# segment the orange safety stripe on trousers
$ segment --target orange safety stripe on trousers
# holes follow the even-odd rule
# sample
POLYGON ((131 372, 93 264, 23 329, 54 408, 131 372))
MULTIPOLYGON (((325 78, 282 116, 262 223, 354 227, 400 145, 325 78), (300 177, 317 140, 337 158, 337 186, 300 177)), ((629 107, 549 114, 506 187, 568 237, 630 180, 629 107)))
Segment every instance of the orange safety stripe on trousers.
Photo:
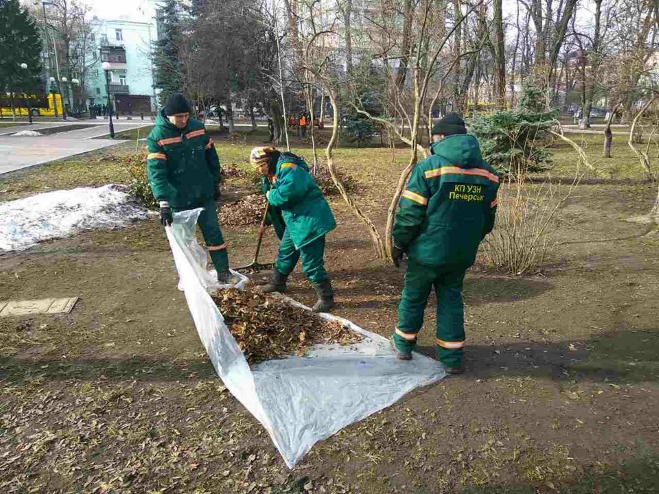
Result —
POLYGON ((421 195, 417 193, 407 190, 405 190, 401 196, 405 198, 422 205, 427 205, 428 201, 428 199, 421 195))
POLYGON ((185 135, 187 139, 191 139, 205 134, 205 129, 202 129, 194 131, 188 133, 185 135))
POLYGON ((399 329, 397 328, 396 327, 395 333, 400 336, 404 339, 408 341, 414 341, 417 339, 417 335, 415 332, 414 334, 410 333, 405 333, 399 329))
POLYGON ((163 153, 148 153, 147 159, 167 160, 167 158, 165 154, 163 153))
POLYGON ((459 349, 465 346, 465 341, 452 342, 448 342, 437 338, 436 341, 437 345, 443 348, 450 349, 459 349))
POLYGON ((177 143, 181 143, 182 141, 182 136, 177 136, 179 137, 175 137, 163 139, 157 141, 158 145, 162 146, 177 143))
POLYGON ((486 170, 477 168, 465 169, 458 167, 447 166, 439 168, 432 169, 425 172, 424 175, 426 179, 436 177, 447 174, 469 175, 474 176, 480 176, 486 178, 492 182, 499 183, 499 177, 496 175, 486 170))
POLYGON ((210 251, 214 251, 223 250, 227 248, 227 244, 225 243, 222 244, 218 246, 209 246, 206 248, 210 251))
POLYGON ((214 144, 214 141, 211 139, 209 139, 209 141, 205 148, 207 150, 212 148, 214 144))

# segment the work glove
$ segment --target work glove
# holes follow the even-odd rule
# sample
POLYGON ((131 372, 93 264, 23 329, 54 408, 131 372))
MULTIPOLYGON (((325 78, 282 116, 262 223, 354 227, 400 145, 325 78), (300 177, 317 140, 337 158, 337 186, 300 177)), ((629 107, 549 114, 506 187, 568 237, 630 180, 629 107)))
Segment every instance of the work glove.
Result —
POLYGON ((173 217, 171 209, 168 203, 160 203, 160 221, 163 226, 170 226, 173 221, 173 217))
POLYGON ((221 192, 221 183, 218 182, 215 186, 214 193, 214 199, 215 201, 219 201, 221 197, 222 193, 221 192))
POLYGON ((400 266, 400 262, 402 259, 404 254, 404 250, 394 245, 393 247, 392 254, 392 259, 394 264, 398 269, 400 266))

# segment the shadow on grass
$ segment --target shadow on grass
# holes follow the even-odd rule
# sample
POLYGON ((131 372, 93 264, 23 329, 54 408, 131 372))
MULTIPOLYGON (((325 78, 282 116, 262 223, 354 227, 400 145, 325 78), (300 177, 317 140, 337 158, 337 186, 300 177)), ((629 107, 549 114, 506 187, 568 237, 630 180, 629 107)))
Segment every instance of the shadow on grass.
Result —
MULTIPOLYGON (((616 465, 604 468, 598 467, 591 467, 582 472, 576 477, 568 479, 560 484, 554 482, 550 485, 538 486, 537 484, 475 487, 466 487, 461 491, 465 494, 526 494, 549 493, 579 494, 608 493, 612 494, 623 493, 645 493, 649 494, 658 492, 659 480, 659 455, 652 453, 644 453, 641 457, 637 456, 634 460, 622 461, 616 465)), ((428 491, 418 490, 419 493, 428 491)))
MULTIPOLYGON (((466 373, 460 378, 473 380, 482 378, 509 377, 549 378, 555 380, 589 380, 603 382, 655 382, 659 380, 659 360, 655 359, 659 351, 659 329, 640 331, 622 331, 583 341, 569 341, 545 345, 525 342, 511 345, 493 346, 476 345, 466 347, 465 360, 466 373)), ((143 381, 172 381, 214 377, 215 373, 210 361, 173 362, 161 359, 138 357, 126 359, 87 359, 70 362, 53 359, 21 360, 11 357, 0 357, 0 381, 16 383, 37 379, 62 380, 73 379, 94 380, 102 378, 123 380, 128 379, 143 381)), ((434 358, 436 348, 422 345, 416 351, 434 358)))
MULTIPOLYGON (((542 344, 528 342, 487 346, 481 345, 467 346, 465 350, 465 377, 469 379, 490 378, 501 376, 512 377, 532 377, 553 379, 588 380, 603 382, 636 382, 659 381, 659 361, 656 357, 659 353, 659 329, 651 330, 625 331, 612 332, 587 340, 542 344)), ((423 354, 435 358, 435 347, 421 346, 416 350, 423 354)))

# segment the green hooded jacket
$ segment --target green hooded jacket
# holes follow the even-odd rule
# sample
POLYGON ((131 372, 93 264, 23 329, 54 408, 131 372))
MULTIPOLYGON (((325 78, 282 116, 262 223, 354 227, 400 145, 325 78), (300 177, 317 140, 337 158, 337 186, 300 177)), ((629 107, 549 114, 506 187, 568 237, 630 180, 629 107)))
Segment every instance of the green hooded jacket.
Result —
POLYGON ((393 231, 394 244, 408 253, 409 258, 420 264, 429 266, 452 265, 463 265, 467 267, 473 264, 480 242, 493 228, 496 211, 499 177, 493 168, 486 164, 482 157, 477 139, 472 134, 450 135, 432 144, 432 155, 417 164, 413 170, 406 188, 401 197, 393 231))
POLYGON ((279 211, 296 249, 299 249, 328 233, 337 226, 331 210, 322 192, 315 182, 304 159, 291 153, 280 153, 277 159, 274 176, 271 181, 264 177, 263 188, 270 205, 269 216, 278 234, 283 233, 283 229, 277 222, 279 211))
POLYGON ((148 154, 147 161, 148 175, 153 194, 158 201, 167 201, 171 207, 179 209, 194 207, 213 199, 215 186, 220 182, 220 168, 219 159, 212 140, 208 135, 202 122, 190 117, 185 129, 179 129, 171 123, 161 110, 157 117, 155 126, 148 137, 148 154))

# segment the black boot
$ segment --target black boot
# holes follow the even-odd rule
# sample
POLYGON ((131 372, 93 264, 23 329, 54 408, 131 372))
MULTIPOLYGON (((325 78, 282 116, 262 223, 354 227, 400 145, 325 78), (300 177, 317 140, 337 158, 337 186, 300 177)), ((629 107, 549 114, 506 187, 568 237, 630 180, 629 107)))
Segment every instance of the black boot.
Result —
POLYGON ((275 269, 270 283, 266 284, 259 287, 264 293, 268 293, 277 292, 284 293, 287 288, 286 284, 288 275, 284 275, 279 272, 275 269))
POLYGON ((318 296, 318 300, 312 309, 315 312, 327 312, 334 307, 334 293, 329 278, 319 283, 312 283, 313 286, 318 296))

